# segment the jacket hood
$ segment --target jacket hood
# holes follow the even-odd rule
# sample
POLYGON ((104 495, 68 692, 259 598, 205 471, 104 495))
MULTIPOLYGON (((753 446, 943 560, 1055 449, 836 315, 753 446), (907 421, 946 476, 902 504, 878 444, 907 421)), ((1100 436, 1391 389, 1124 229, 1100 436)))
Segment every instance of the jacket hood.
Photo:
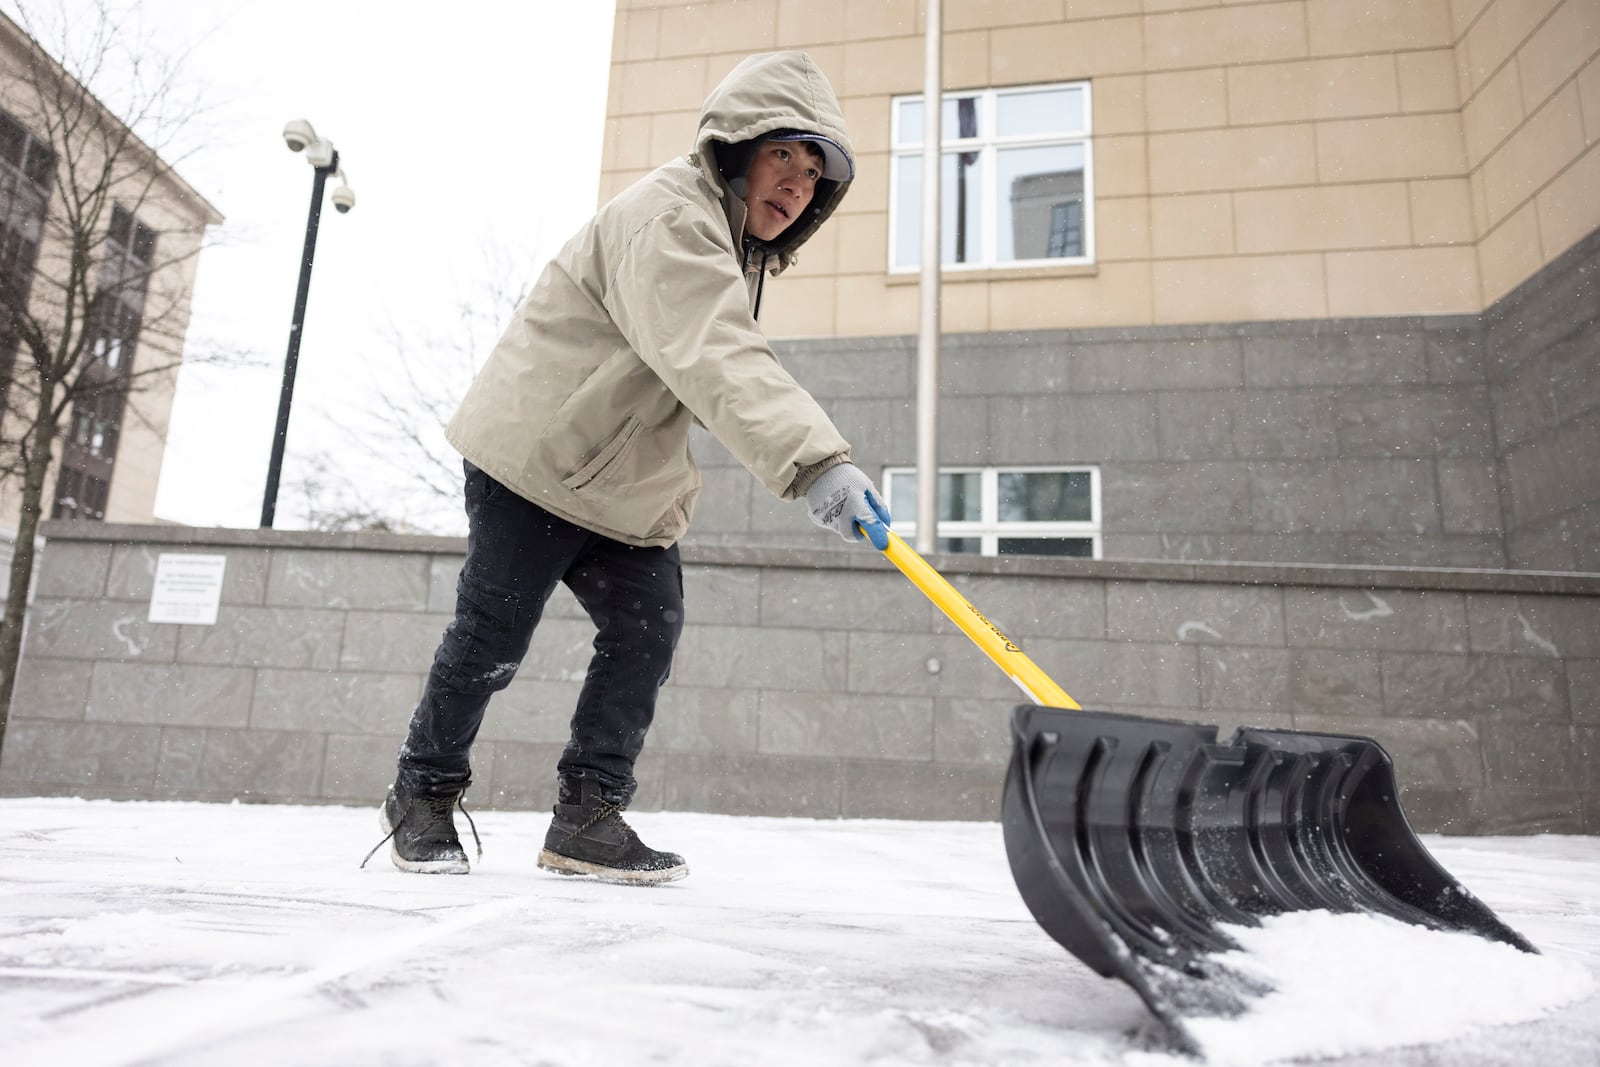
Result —
MULTIPOLYGON (((812 132, 832 140, 854 164, 854 155, 838 100, 827 78, 805 52, 789 51, 754 55, 742 60, 707 97, 701 112, 695 148, 696 158, 704 171, 720 188, 735 236, 743 235, 745 212, 742 197, 733 190, 719 166, 719 146, 740 146, 782 129, 812 132)), ((814 197, 803 216, 788 227, 779 237, 764 245, 764 251, 776 260, 775 274, 792 263, 795 251, 830 217, 848 189, 851 180, 831 181, 818 181, 814 197)), ((746 153, 730 153, 732 159, 746 153)))

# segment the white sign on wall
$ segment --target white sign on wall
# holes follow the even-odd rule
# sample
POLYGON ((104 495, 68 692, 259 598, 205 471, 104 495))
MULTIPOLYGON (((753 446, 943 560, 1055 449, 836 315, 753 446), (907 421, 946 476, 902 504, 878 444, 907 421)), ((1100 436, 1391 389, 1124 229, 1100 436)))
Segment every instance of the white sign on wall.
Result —
POLYGON ((227 556, 161 553, 158 558, 148 618, 149 622, 212 625, 216 622, 227 556))

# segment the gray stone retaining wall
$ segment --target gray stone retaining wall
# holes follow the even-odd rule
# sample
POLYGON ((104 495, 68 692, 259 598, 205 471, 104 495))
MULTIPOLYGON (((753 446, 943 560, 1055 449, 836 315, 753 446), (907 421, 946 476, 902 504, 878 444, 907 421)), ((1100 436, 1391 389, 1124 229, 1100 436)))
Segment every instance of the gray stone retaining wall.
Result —
MULTIPOLYGON (((1101 471, 1103 557, 1120 558, 1504 567, 1506 562, 1498 493, 1493 411, 1475 317, 1409 318, 1057 330, 945 336, 941 342, 940 458, 942 467, 1095 464, 1101 471)), ((818 399, 853 445, 853 459, 876 478, 886 466, 915 466, 916 339, 893 337, 794 341, 777 345, 786 366, 818 399)), ((706 483, 687 542, 801 547, 811 540, 785 504, 772 500, 709 434, 699 432, 694 447, 706 483)))
POLYGON ((1489 376, 1493 398, 1508 562, 1512 566, 1600 572, 1600 234, 1599 230, 1562 255, 1484 315, 1489 376))
MULTIPOLYGON (((1530 572, 942 557, 935 564, 1085 706, 1164 717, 1373 735, 1393 752, 1412 821, 1422 830, 1600 832, 1600 576, 1530 572)), ((375 804, 392 776, 392 759, 449 611, 464 544, 456 539, 50 523, 0 774, 0 794, 375 804), (156 559, 161 552, 225 553, 228 560, 219 619, 212 627, 147 622, 156 559)), ((1008 754, 1007 716, 1018 699, 1009 682, 902 577, 873 552, 686 546, 689 624, 639 772, 638 808, 822 817, 995 818, 1008 754)), ((553 769, 589 653, 590 626, 565 593, 554 602, 517 679, 493 704, 476 751, 473 798, 482 806, 543 809, 553 801, 553 769)))

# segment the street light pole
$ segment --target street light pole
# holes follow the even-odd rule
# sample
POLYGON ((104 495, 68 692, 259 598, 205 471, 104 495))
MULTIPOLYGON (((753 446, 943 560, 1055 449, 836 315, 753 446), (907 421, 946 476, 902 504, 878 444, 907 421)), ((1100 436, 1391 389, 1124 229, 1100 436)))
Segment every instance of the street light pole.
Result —
POLYGON ((308 121, 297 119, 288 123, 283 130, 284 143, 294 152, 305 151, 308 161, 314 166, 314 181, 282 385, 260 522, 262 528, 273 527, 293 392, 325 185, 329 175, 337 175, 342 182, 330 197, 338 213, 347 213, 355 204, 355 194, 344 181, 338 153, 331 142, 318 136, 308 121))
POLYGON ((269 528, 273 526, 298 358, 325 185, 328 175, 337 170, 338 154, 335 150, 328 165, 315 167, 313 189, 287 351, 260 523, 261 528, 269 528))

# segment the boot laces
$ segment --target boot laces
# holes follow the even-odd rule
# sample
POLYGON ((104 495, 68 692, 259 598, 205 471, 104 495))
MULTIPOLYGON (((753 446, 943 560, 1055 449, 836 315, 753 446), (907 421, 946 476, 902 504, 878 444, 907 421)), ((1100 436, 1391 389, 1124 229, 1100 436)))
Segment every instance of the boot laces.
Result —
POLYGON ((586 821, 568 835, 568 841, 576 838, 592 827, 613 818, 621 829, 627 841, 638 841, 637 835, 629 824, 621 816, 626 809, 624 805, 603 801, 600 805, 586 821))
MULTIPOLYGON (((458 808, 467 820, 473 836, 478 860, 482 860, 482 850, 481 839, 476 829, 474 821, 464 805, 464 790, 460 793, 438 795, 426 794, 413 798, 423 806, 432 821, 446 821, 450 819, 453 808, 458 808)), ((399 827, 398 820, 387 834, 368 852, 358 867, 363 869, 374 854, 392 839, 399 827)), ((402 812, 401 822, 406 812, 402 812)))

